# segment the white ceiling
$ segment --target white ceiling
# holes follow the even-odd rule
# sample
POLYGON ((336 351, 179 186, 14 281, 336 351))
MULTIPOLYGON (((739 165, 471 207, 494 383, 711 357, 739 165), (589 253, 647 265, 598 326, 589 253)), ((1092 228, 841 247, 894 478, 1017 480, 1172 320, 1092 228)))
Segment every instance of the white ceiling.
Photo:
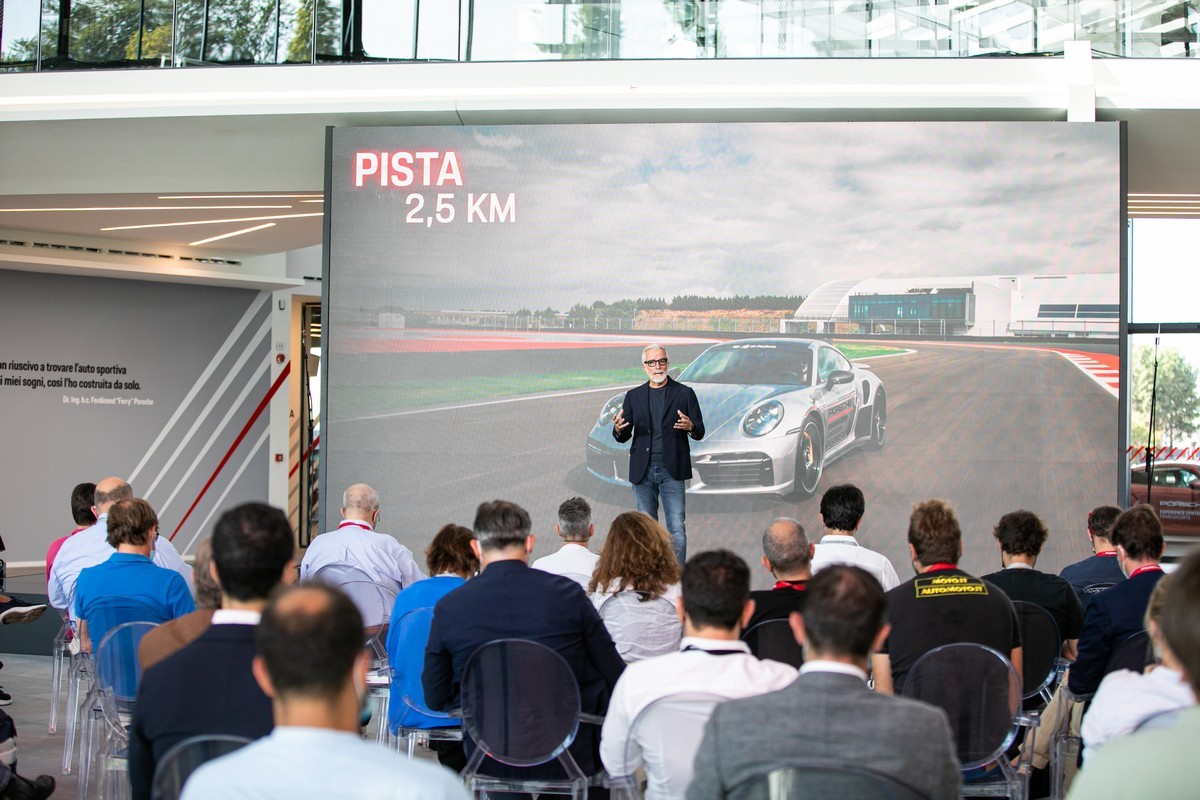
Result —
POLYGON ((123 71, 0 76, 0 230, 159 244, 177 248, 208 237, 271 222, 273 227, 195 247, 214 254, 276 253, 321 243, 321 216, 118 230, 104 228, 320 212, 323 205, 277 195, 321 193, 324 182, 325 137, 328 126, 425 125, 580 122, 969 119, 1066 121, 1068 97, 1094 96, 1095 119, 1127 121, 1127 182, 1130 195, 1193 195, 1159 199, 1159 204, 1188 203, 1187 215, 1200 216, 1200 160, 1194 156, 1200 132, 1200 86, 1192 63, 1167 60, 1089 60, 1059 59, 922 59, 653 62, 592 62, 545 64, 414 64, 123 71), (99 211, 8 212, 3 208, 127 208, 99 211), (279 205, 270 209, 199 209, 200 205, 279 205), (213 198, 251 194, 275 198, 213 198), (193 199, 163 199, 169 195, 199 195, 193 199))

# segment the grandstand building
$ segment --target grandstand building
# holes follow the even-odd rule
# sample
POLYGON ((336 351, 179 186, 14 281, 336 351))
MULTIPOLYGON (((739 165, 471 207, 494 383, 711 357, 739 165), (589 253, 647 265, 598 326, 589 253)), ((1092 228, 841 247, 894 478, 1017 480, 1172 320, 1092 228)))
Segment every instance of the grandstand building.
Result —
POLYGON ((812 333, 1011 337, 1116 338, 1119 321, 1119 277, 1117 273, 1092 274, 887 278, 830 281, 821 285, 804 300, 791 319, 782 320, 781 333, 812 333))

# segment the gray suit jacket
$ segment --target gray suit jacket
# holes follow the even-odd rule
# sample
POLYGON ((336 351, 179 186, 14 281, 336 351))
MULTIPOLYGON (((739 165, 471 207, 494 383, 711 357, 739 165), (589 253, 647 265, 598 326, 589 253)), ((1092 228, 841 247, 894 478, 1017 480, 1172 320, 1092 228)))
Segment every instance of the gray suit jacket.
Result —
POLYGON ((693 780, 687 792, 688 800, 716 800, 724 797, 741 782, 800 759, 826 759, 883 774, 929 798, 951 800, 959 797, 960 777, 956 752, 947 718, 941 710, 918 701, 874 693, 857 677, 836 673, 809 672, 781 691, 722 703, 710 718, 696 760, 693 780))

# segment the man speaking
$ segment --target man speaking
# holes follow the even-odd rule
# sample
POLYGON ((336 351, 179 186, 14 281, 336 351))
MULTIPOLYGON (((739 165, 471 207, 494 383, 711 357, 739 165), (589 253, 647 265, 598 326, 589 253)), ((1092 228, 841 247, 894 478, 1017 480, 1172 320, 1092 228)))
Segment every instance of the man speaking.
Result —
POLYGON ((642 364, 649 381, 626 393, 621 409, 613 421, 613 438, 620 443, 633 439, 630 450, 629 479, 632 483, 638 510, 657 519, 660 495, 673 550, 681 565, 686 561, 685 483, 692 475, 688 437, 701 440, 705 432, 700 408, 694 391, 669 377, 667 352, 661 345, 650 345, 642 350, 642 364))

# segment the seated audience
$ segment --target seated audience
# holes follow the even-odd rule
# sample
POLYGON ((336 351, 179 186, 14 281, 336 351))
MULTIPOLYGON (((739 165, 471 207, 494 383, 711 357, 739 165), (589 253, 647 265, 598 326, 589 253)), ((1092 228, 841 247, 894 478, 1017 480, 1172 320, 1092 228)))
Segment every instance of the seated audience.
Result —
POLYGON ((714 800, 730 796, 736 787, 796 760, 819 760, 869 770, 908 788, 913 796, 949 800, 959 797, 960 780, 954 740, 944 711, 922 702, 871 692, 866 685, 868 656, 888 634, 886 597, 880 584, 865 569, 836 564, 815 575, 808 583, 804 613, 791 615, 793 630, 805 649, 805 661, 795 682, 778 691, 719 704, 707 724, 687 796, 688 800, 714 800))
POLYGON ((1122 510, 1114 506, 1104 505, 1091 510, 1087 519, 1087 531, 1093 555, 1063 568, 1060 575, 1070 583, 1086 608, 1094 595, 1124 580, 1125 576, 1121 571, 1116 559, 1116 551, 1110 540, 1110 530, 1122 510))
POLYGON ((879 652, 872 659, 876 691, 889 693, 902 691, 907 674, 915 662, 927 652, 945 644, 968 642, 983 644, 1009 656, 1019 675, 1021 671, 1021 642, 1019 624, 1011 602, 999 588, 958 568, 957 563, 962 553, 962 532, 953 508, 944 500, 930 500, 914 506, 908 529, 909 552, 917 576, 888 592, 891 631, 879 652))
POLYGON ((797 669, 781 663, 756 659, 739 639, 742 626, 753 611, 753 601, 749 599, 750 571, 744 561, 731 551, 720 550, 701 553, 688 560, 682 571, 682 596, 675 601, 684 631, 681 651, 630 664, 616 684, 601 733, 600 755, 609 775, 632 776, 645 760, 648 783, 645 800, 665 800, 681 796, 689 781, 695 752, 691 749, 656 751, 654 741, 643 741, 632 728, 640 712, 656 700, 681 692, 704 692, 728 698, 745 697, 782 688, 796 679, 797 669))
POLYGON ((402 545, 392 536, 377 532, 374 528, 381 515, 379 496, 375 489, 365 484, 351 485, 344 493, 341 510, 342 519, 336 530, 318 535, 309 545, 301 562, 300 580, 309 581, 323 567, 330 565, 349 566, 366 573, 370 579, 398 592, 425 577, 416 563, 410 550, 402 545))
POLYGON ((255 632, 258 652, 252 667, 255 680, 272 700, 275 727, 270 735, 200 767, 185 783, 183 800, 326 800, 330 798, 420 798, 424 800, 467 800, 468 796, 456 775, 439 766, 407 758, 360 737, 359 720, 371 658, 362 646, 363 619, 353 604, 342 592, 317 584, 279 591, 265 609, 255 632))
POLYGON ((763 533, 762 540, 763 554, 761 564, 772 574, 776 582, 771 590, 760 590, 751 592, 750 596, 754 603, 754 611, 744 628, 749 629, 763 621, 786 618, 793 612, 802 610, 805 596, 804 591, 811 574, 810 565, 815 546, 807 540, 803 526, 797 520, 781 517, 774 520, 763 533))
POLYGON ((1028 602, 1045 609, 1055 620, 1062 642, 1062 657, 1074 659, 1076 645, 1084 620, 1084 609, 1072 586, 1064 578, 1035 569, 1038 557, 1048 537, 1048 531, 1040 519, 1032 512, 1021 510, 1003 515, 992 532, 999 545, 1003 570, 983 576, 984 580, 1000 587, 1012 601, 1028 602))
POLYGON ((46 556, 46 573, 48 586, 50 581, 50 575, 54 561, 63 544, 71 537, 80 532, 87 529, 96 523, 96 516, 92 509, 96 485, 92 483, 81 483, 76 485, 72 491, 70 500, 71 512, 75 527, 70 533, 53 541, 48 548, 46 556))
POLYGON ((221 606, 221 589, 212 576, 211 565, 211 538, 206 538, 199 543, 196 549, 193 568, 196 610, 190 613, 164 623, 144 635, 139 643, 138 658, 143 672, 196 639, 210 626, 214 611, 221 606))
POLYGON ((294 580, 294 537, 285 512, 262 503, 247 503, 225 512, 216 523, 212 538, 211 575, 221 587, 220 608, 211 615, 211 625, 194 640, 144 673, 139 689, 129 746, 129 763, 133 800, 149 800, 155 766, 172 746, 190 737, 209 734, 230 734, 256 739, 268 734, 273 726, 271 702, 254 679, 251 664, 256 652, 254 629, 271 593, 281 584, 294 580))
POLYGON ((590 505, 582 497, 572 497, 561 504, 558 510, 558 519, 555 529, 563 544, 557 552, 533 561, 533 568, 560 575, 564 575, 576 580, 585 588, 600 556, 588 549, 588 542, 595 533, 590 505))
POLYGON ((886 590, 890 590, 900 583, 897 573, 889 559, 882 554, 863 547, 856 537, 865 509, 865 499, 860 489, 852 484, 833 486, 822 495, 820 508, 825 534, 815 548, 811 567, 813 574, 833 563, 852 564, 862 567, 875 576, 886 590))
MULTIPOLYGON (((422 728, 430 728, 461 725, 459 721, 424 714, 404 702, 405 695, 421 706, 426 706, 421 681, 421 669, 428 631, 424 628, 421 641, 401 640, 401 620, 405 614, 420 609, 432 609, 442 597, 461 586, 479 571, 479 560, 470 546, 475 538, 471 529, 448 523, 437 532, 426 551, 426 564, 431 577, 413 584, 398 595, 392 611, 386 641, 389 665, 396 671, 392 681, 388 723, 393 730, 398 726, 422 728)), ((439 754, 439 761, 458 772, 465 766, 460 743, 432 741, 429 745, 439 754)))
POLYGON ((1068 674, 1068 688, 1075 695, 1094 693, 1104 675, 1110 658, 1118 645, 1128 637, 1143 629, 1143 619, 1150 595, 1163 574, 1159 562, 1164 546, 1161 523, 1151 505, 1141 504, 1124 512, 1113 522, 1111 540, 1115 548, 1117 562, 1127 579, 1094 596, 1087 610, 1084 627, 1079 639, 1078 655, 1068 674))
POLYGON ((679 596, 680 567, 667 530, 650 516, 637 511, 621 513, 613 521, 587 588, 623 660, 628 663, 650 656, 666 654, 677 649, 682 630, 670 608, 679 596), (622 592, 634 592, 639 602, 626 604, 627 597, 613 600, 616 605, 605 609, 605 602, 622 592), (650 602, 660 598, 666 600, 666 604, 650 602))
MULTIPOLYGON (((73 624, 77 621, 76 583, 83 569, 101 564, 109 560, 115 550, 108 537, 108 514, 115 502, 133 498, 133 492, 128 483, 119 478, 109 477, 97 482, 92 511, 96 517, 96 523, 89 528, 74 535, 64 542, 55 558, 48 587, 50 603, 53 607, 67 611, 73 624)), ((191 590, 192 568, 184 562, 167 537, 157 535, 157 528, 151 543, 151 558, 157 566, 177 572, 191 590)))
POLYGON ((75 615, 79 622, 80 643, 84 652, 93 652, 110 628, 123 622, 134 621, 164 622, 194 611, 195 607, 188 585, 178 572, 155 565, 151 558, 158 532, 158 518, 146 500, 135 498, 114 502, 106 515, 107 543, 117 551, 103 563, 81 570, 75 588, 75 615), (111 613, 107 609, 113 596, 137 603, 137 609, 111 613))
MULTIPOLYGON (((1089 760, 1071 787, 1069 800, 1128 800, 1132 798, 1153 798, 1157 800, 1192 800, 1200 795, 1200 773, 1192 762, 1200 748, 1200 706, 1193 706, 1181 712, 1173 725, 1168 730, 1143 730, 1107 744, 1089 760)), ((1200 606, 1200 554, 1192 553, 1175 573, 1165 599, 1161 620, 1161 632, 1166 645, 1175 656, 1194 693, 1200 694, 1200 619, 1196 611, 1200 606)), ((1114 545, 1118 542, 1114 531, 1114 545)))
POLYGON ((1176 710, 1195 704, 1196 698, 1183 672, 1181 663, 1163 637, 1161 626, 1162 613, 1168 589, 1173 582, 1173 575, 1165 575, 1152 592, 1145 615, 1145 624, 1153 646, 1156 664, 1149 666, 1144 674, 1124 669, 1112 672, 1104 677, 1083 719, 1081 731, 1084 748, 1083 758, 1086 762, 1104 744, 1133 732, 1144 721, 1159 714, 1176 710))
MULTIPOLYGON (((472 549, 481 561, 481 573, 442 598, 436 606, 425 657, 422 679, 427 705, 434 710, 452 709, 459 705, 459 688, 467 658, 479 647, 496 639, 513 638, 531 640, 559 652, 577 679, 583 713, 605 714, 611 692, 625 666, 593 605, 575 581, 529 568, 527 560, 534 543, 529 515, 515 503, 497 500, 480 505, 475 519, 472 549)), ((569 751, 586 775, 599 772, 597 728, 582 724, 569 751)), ((528 768, 510 767, 485 758, 483 772, 500 777, 563 777, 563 771, 557 762, 528 768)), ((468 756, 474 751, 474 742, 464 733, 464 748, 468 756)))

